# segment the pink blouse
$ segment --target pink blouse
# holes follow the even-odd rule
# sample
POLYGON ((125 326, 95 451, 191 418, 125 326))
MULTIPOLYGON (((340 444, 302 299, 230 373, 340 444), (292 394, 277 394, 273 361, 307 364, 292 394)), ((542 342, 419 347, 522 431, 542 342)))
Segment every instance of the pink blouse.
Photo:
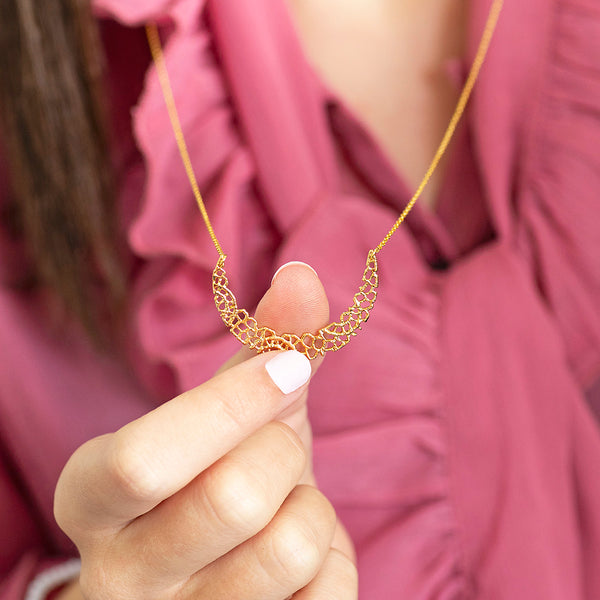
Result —
MULTIPOLYGON (((600 596, 600 430, 593 411, 600 407, 600 151, 600 9, 596 0, 506 0, 497 32, 463 124, 452 146, 438 206, 434 212, 418 204, 380 256, 381 294, 367 327, 346 349, 328 357, 311 386, 309 413, 314 430, 316 477, 354 539, 358 552, 361 598, 427 600, 598 600, 600 596)), ((267 288, 275 268, 288 260, 304 260, 316 268, 326 288, 333 314, 339 314, 355 291, 369 249, 378 243, 410 196, 410 190, 359 120, 330 92, 306 61, 283 0, 95 0, 109 58, 123 237, 130 249, 131 281, 126 357, 119 359, 94 353, 76 325, 59 329, 48 319, 45 298, 0 286, 0 574, 0 600, 18 600, 35 572, 76 552, 52 519, 52 495, 58 475, 69 455, 86 439, 111 431, 206 378, 238 347, 219 320, 212 303, 210 275, 217 258, 189 189, 140 24, 157 18, 164 28, 167 63, 191 156, 216 231, 228 255, 228 273, 241 305, 251 309, 267 288)), ((476 48, 491 0, 473 0, 470 12, 468 55, 457 70, 457 85, 476 48)), ((0 276, 18 268, 20 254, 4 233, 0 236, 0 276)), ((0 198, 8 193, 0 178, 0 198)))

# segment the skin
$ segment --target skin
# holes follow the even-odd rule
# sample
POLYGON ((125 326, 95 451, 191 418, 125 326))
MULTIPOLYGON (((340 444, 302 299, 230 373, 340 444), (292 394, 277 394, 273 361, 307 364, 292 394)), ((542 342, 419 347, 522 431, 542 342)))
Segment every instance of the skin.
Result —
MULTIPOLYGON (((285 600, 356 600, 357 578, 353 546, 326 498, 318 491, 312 471, 311 433, 305 410, 309 384, 285 397, 268 378, 264 365, 270 356, 253 357, 250 351, 242 350, 210 381, 187 392, 113 433, 87 442, 70 458, 57 485, 54 509, 58 523, 76 544, 82 557, 82 575, 58 596, 59 600, 204 599, 285 600)), ((463 56, 465 0, 287 0, 300 40, 316 71, 362 120, 409 185, 416 186, 428 166, 452 112, 459 92, 442 71, 445 59, 463 56)), ((300 332, 317 329, 328 322, 328 305, 322 286, 311 270, 298 264, 282 270, 256 310, 258 321, 281 331, 300 332)), ((443 161, 419 202, 434 209, 444 169, 443 161)))
MULTIPOLYGON (((460 91, 447 75, 445 67, 447 59, 463 57, 467 0, 286 0, 302 45, 309 60, 323 82, 339 96, 362 121, 400 174, 413 190, 417 187, 428 167, 454 110, 460 91)), ((430 209, 435 207, 445 168, 443 159, 419 200, 420 204, 430 209)))

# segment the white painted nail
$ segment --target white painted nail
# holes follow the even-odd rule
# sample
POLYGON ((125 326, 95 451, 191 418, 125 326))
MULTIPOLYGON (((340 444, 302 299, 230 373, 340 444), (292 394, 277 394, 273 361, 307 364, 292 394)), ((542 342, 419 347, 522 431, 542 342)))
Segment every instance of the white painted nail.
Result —
POLYGON ((284 394, 288 394, 298 389, 308 381, 311 375, 311 369, 310 360, 303 354, 294 350, 290 350, 279 354, 266 363, 265 367, 269 375, 275 384, 284 394))
POLYGON ((271 285, 272 285, 280 271, 289 266, 294 265, 301 265, 307 267, 313 271, 314 274, 318 276, 315 270, 309 265, 308 264, 301 261, 293 261, 286 263, 278 268, 272 278, 271 285))

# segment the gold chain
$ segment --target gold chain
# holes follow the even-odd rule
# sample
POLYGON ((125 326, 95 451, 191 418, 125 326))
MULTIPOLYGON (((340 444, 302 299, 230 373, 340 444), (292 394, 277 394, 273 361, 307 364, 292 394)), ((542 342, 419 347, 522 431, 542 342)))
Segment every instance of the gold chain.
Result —
POLYGON ((503 0, 494 0, 472 65, 466 81, 458 100, 456 107, 439 146, 423 179, 411 199, 387 234, 375 249, 376 254, 385 246, 403 221, 421 194, 439 163, 449 144, 465 108, 486 55, 502 6, 503 0))
POLYGON ((213 243, 220 257, 224 257, 225 255, 217 238, 206 210, 192 166, 175 103, 169 76, 166 67, 156 24, 146 24, 146 32, 153 59, 154 60, 169 116, 181 157, 197 203, 213 243))
POLYGON ((321 329, 315 335, 309 332, 298 335, 285 333, 281 335, 267 327, 258 327, 256 320, 243 309, 239 309, 234 295, 229 288, 224 265, 226 257, 217 238, 211 223, 195 177, 176 107, 156 24, 146 24, 146 33, 176 140, 193 193, 212 241, 219 255, 219 259, 213 273, 213 293, 216 306, 223 321, 238 340, 260 352, 278 349, 285 350, 294 349, 303 353, 311 359, 331 351, 335 351, 346 345, 368 319, 377 297, 378 277, 377 254, 382 250, 404 220, 421 194, 441 160, 451 140, 468 101, 484 60, 501 11, 503 0, 493 0, 480 42, 474 60, 452 116, 437 150, 422 180, 411 199, 389 231, 376 247, 369 251, 361 285, 353 300, 353 304, 334 322, 321 329))

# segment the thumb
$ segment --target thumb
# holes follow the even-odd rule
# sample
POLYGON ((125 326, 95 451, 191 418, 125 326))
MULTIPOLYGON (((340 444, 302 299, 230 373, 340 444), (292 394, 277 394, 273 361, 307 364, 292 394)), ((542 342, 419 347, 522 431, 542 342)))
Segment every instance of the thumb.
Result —
POLYGON ((299 262, 291 262, 281 267, 274 275, 271 286, 258 305, 255 316, 259 326, 265 325, 281 333, 292 333, 298 335, 307 332, 314 333, 327 324, 329 316, 329 308, 325 291, 314 269, 305 263, 299 262))
MULTIPOLYGON (((300 262, 292 262, 284 265, 275 273, 271 285, 259 303, 254 316, 257 321, 259 327, 266 326, 280 334, 287 333, 299 335, 306 332, 315 333, 322 327, 327 325, 329 317, 329 307, 325 291, 315 271, 307 264, 300 262)), ((255 355, 255 351, 245 346, 221 367, 220 371, 227 369, 255 355)), ((322 356, 311 361, 314 373, 322 361, 322 356)))

